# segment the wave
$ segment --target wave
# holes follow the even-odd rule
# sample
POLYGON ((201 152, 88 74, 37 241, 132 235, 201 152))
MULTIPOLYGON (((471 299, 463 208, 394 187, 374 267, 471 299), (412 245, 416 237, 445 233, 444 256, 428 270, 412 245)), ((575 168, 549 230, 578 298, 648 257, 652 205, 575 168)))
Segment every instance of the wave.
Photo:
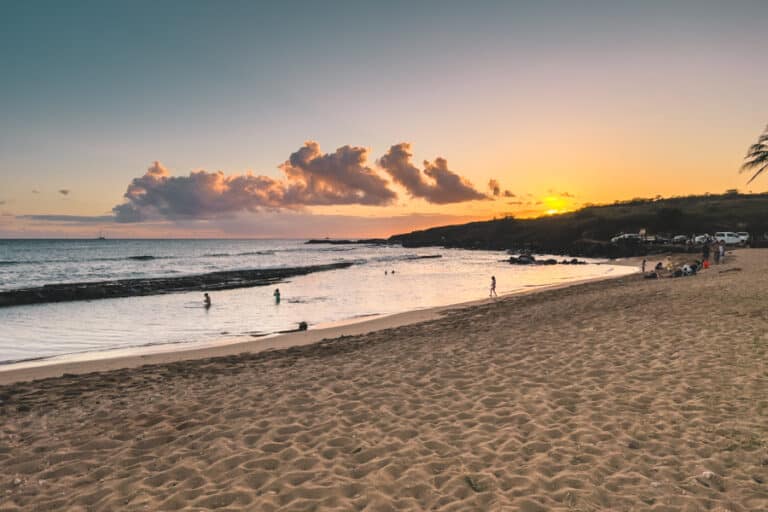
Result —
POLYGON ((230 257, 243 256, 266 255, 274 255, 276 251, 272 250, 262 250, 258 251, 251 251, 236 253, 211 253, 203 254, 202 257, 230 257))
POLYGON ((159 259, 174 259, 177 257, 170 256, 136 255, 132 256, 124 257, 92 258, 94 259, 77 259, 73 258, 65 259, 22 260, 4 260, 0 261, 0 266, 5 266, 27 264, 38 264, 61 263, 77 263, 84 264, 92 262, 123 261, 149 261, 159 259))
POLYGON ((442 258, 442 255, 430 255, 408 254, 403 255, 391 255, 374 257, 369 260, 375 262, 382 262, 409 261, 427 259, 433 259, 442 258))
POLYGON ((236 256, 241 256, 262 255, 274 255, 276 251, 272 250, 263 250, 259 251, 254 251, 238 253, 237 252, 236 256))

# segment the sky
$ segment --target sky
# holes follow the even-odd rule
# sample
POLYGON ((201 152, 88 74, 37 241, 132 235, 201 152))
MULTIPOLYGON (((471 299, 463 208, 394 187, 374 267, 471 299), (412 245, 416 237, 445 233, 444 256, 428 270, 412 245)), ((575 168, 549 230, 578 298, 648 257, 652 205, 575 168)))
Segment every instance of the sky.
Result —
POLYGON ((768 190, 768 177, 746 184, 750 176, 738 172, 746 151, 768 124, 768 68, 764 64, 768 1, 517 1, 321 2, 77 1, 59 2, 2 0, 0 14, 0 237, 226 237, 370 237, 508 215, 524 217, 558 213, 589 204, 643 197, 768 190))

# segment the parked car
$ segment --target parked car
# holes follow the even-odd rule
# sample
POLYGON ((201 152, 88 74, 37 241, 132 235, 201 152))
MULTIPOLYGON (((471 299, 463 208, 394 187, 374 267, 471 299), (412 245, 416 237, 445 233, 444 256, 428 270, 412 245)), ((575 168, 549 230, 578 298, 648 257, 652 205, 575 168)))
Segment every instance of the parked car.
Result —
POLYGON ((742 244, 746 245, 749 243, 750 239, 751 238, 749 233, 747 232, 737 232, 737 235, 741 238, 742 242, 742 244))
POLYGON ((702 244, 712 240, 712 236, 708 234, 702 234, 694 237, 694 243, 698 244, 702 244))
POLYGON ((611 238, 611 243, 618 243, 623 241, 636 240, 638 241, 642 239, 641 235, 637 233, 627 233, 625 234, 621 234, 611 238))
POLYGON ((689 240, 688 236, 686 235, 677 235, 673 237, 672 242, 675 244, 687 244, 689 240))
POLYGON ((727 245, 736 245, 742 243, 742 239, 737 233, 733 232, 715 232, 715 240, 719 242, 723 242, 727 245))

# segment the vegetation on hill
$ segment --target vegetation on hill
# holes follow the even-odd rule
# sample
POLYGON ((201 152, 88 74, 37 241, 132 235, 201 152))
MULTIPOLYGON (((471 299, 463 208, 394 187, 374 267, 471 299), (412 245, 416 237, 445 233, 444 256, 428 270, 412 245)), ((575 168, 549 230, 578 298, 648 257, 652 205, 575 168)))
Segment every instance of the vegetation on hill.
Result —
POLYGON ((610 205, 589 206, 574 212, 531 219, 516 219, 509 217, 488 221, 441 227, 392 236, 388 241, 408 246, 436 246, 504 250, 526 250, 541 253, 615 257, 673 250, 683 251, 695 249, 683 246, 662 246, 639 243, 611 244, 610 238, 620 233, 636 233, 645 228, 647 235, 655 234, 670 237, 675 235, 712 234, 717 231, 748 231, 759 244, 768 232, 768 194, 739 194, 733 191, 722 195, 689 196, 665 199, 635 199, 610 205))

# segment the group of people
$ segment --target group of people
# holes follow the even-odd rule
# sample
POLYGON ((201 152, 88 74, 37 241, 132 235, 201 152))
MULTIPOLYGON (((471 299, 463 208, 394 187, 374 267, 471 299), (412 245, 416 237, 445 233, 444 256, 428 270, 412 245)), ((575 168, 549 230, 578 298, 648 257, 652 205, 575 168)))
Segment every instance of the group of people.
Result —
POLYGON ((716 265, 724 262, 726 249, 726 245, 723 241, 706 242, 702 249, 702 259, 676 267, 673 265, 670 255, 666 259, 666 264, 659 261, 651 272, 646 272, 646 268, 647 260, 643 258, 641 268, 642 272, 646 278, 673 277, 679 277, 695 275, 697 271, 703 268, 708 268, 710 264, 710 256, 716 265))

